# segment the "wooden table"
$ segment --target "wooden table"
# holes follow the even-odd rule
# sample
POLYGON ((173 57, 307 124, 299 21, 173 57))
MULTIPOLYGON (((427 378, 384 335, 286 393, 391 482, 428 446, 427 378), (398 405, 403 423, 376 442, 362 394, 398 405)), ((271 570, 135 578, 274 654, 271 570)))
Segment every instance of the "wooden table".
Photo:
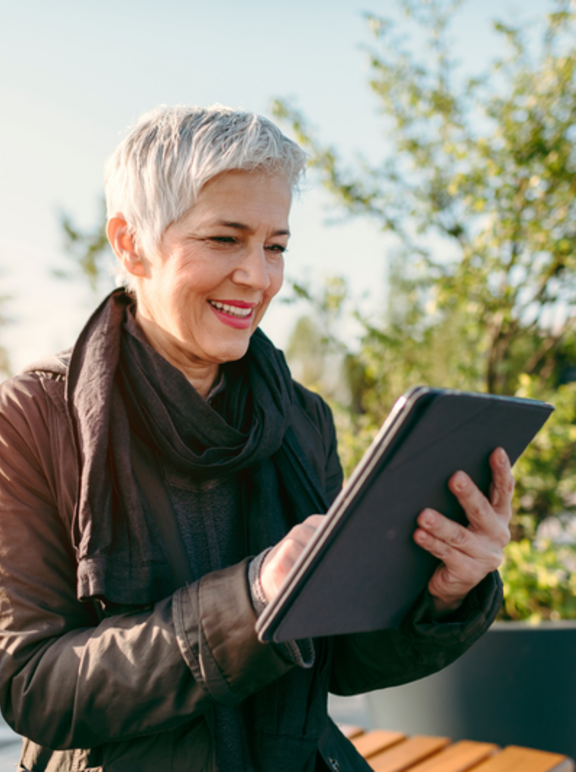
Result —
POLYGON ((395 731, 376 730, 366 733, 355 727, 341 727, 375 772, 466 772, 470 770, 477 772, 575 772, 574 760, 564 755, 514 746, 503 748, 491 743, 464 741, 453 743, 447 738, 421 735, 410 737, 395 731))

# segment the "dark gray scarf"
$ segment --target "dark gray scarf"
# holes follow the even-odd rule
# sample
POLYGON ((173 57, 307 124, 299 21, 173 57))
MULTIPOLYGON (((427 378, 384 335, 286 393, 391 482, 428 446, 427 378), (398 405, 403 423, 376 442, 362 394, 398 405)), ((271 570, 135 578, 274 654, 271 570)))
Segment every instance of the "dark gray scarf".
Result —
POLYGON ((169 569, 152 520, 142 503, 130 464, 130 432, 135 430, 158 454, 184 473, 202 479, 241 472, 245 481, 245 501, 249 551, 253 554, 278 541, 292 524, 326 508, 324 493, 290 427, 294 393, 290 374, 283 356, 259 329, 253 334, 247 355, 240 361, 225 365, 227 385, 218 412, 212 409, 181 373, 149 345, 133 318, 133 299, 122 290, 115 290, 90 317, 73 350, 69 368, 67 398, 81 465, 79 496, 73 523, 73 540, 78 556, 78 598, 102 597, 120 604, 148 604, 163 598, 171 591, 169 569))

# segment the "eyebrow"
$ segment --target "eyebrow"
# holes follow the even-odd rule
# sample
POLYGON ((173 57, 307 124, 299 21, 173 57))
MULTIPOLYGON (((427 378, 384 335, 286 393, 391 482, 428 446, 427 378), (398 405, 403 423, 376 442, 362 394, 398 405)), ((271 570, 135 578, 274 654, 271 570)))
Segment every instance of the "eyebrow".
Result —
MULTIPOLYGON (((252 232, 253 230, 251 227, 243 223, 232 221, 219 220, 216 224, 217 225, 224 227, 232 228, 244 232, 252 232)), ((284 236, 282 235, 290 236, 290 231, 286 229, 281 229, 270 235, 275 236, 284 236)))

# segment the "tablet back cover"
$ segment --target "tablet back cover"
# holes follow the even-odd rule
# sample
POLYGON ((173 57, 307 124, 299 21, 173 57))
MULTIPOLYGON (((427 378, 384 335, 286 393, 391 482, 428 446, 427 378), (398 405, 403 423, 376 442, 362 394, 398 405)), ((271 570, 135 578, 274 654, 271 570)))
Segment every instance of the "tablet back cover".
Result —
POLYGON ((391 456, 377 463, 338 521, 338 525, 327 538, 315 544, 313 559, 302 578, 280 602, 272 605, 259 620, 258 627, 262 638, 278 641, 382 629, 398 625, 427 583, 439 562, 412 541, 417 515, 426 507, 434 508, 452 519, 465 523, 465 514, 446 484, 452 474, 459 469, 466 471, 484 493, 488 493, 491 476, 488 459, 495 447, 504 447, 513 464, 554 409, 550 406, 536 401, 424 389, 419 399, 424 405, 423 413, 404 433, 391 456))

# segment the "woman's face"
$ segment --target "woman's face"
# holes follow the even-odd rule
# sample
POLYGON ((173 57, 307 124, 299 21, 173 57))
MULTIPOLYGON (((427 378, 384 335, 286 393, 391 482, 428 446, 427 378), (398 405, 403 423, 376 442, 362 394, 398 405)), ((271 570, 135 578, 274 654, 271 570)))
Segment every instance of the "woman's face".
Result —
POLYGON ((216 367, 221 363, 239 359, 246 353, 251 336, 261 320, 271 300, 282 287, 284 255, 289 236, 288 219, 291 200, 290 187, 285 175, 237 170, 225 173, 211 180, 203 187, 196 203, 182 219, 169 226, 163 236, 159 252, 147 261, 146 275, 138 281, 137 317, 152 345, 173 364, 184 371, 200 367, 216 367))

